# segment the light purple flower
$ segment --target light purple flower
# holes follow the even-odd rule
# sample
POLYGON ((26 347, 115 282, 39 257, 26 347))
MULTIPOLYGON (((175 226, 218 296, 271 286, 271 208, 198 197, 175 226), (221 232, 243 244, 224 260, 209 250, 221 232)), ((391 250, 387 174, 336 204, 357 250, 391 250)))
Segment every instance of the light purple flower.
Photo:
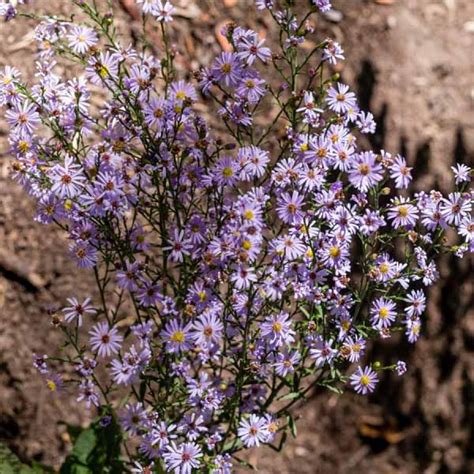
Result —
POLYGON ((345 114, 351 110, 357 109, 357 102, 355 94, 353 92, 349 92, 349 86, 337 82, 336 87, 332 87, 328 90, 327 97, 327 102, 331 110, 337 113, 341 114, 345 114))
POLYGON ((196 443, 192 442, 184 443, 177 445, 172 441, 167 447, 167 451, 163 455, 167 469, 174 472, 176 474, 190 474, 194 469, 198 469, 201 465, 200 459, 203 455, 200 447, 196 443))
POLYGON ((98 43, 98 37, 94 30, 88 27, 84 26, 77 25, 72 27, 67 37, 69 41, 69 45, 75 53, 80 54, 84 54, 93 46, 98 43))
POLYGON ((255 446, 259 447, 261 443, 266 443, 269 435, 268 424, 266 419, 255 414, 251 414, 249 418, 242 419, 237 430, 237 434, 247 448, 255 446))
POLYGON ((90 298, 86 298, 81 304, 75 297, 72 297, 67 299, 70 306, 63 308, 63 312, 65 316, 65 321, 70 322, 77 318, 77 323, 79 327, 82 326, 83 316, 87 314, 96 314, 97 311, 90 304, 90 298))
POLYGON ((375 387, 378 382, 378 378, 377 373, 367 366, 363 368, 358 367, 357 371, 350 377, 351 384, 357 393, 365 395, 374 391, 375 387))
POLYGON ((91 335, 90 340, 91 349, 97 353, 99 357, 108 357, 119 352, 123 338, 118 332, 118 329, 114 327, 109 327, 108 323, 104 321, 96 324, 89 333, 91 335))
POLYGON ((381 164, 377 162, 377 156, 372 152, 363 152, 354 157, 352 163, 352 167, 349 171, 349 179, 352 185, 356 187, 359 191, 365 192, 376 185, 383 179, 383 172, 381 164))

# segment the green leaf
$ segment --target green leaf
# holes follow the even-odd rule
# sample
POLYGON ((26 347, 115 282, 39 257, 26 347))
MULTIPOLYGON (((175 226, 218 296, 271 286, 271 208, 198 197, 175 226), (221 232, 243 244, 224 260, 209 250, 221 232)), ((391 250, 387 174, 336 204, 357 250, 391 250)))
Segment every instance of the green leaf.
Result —
POLYGON ((295 438, 297 437, 297 430, 296 423, 293 417, 289 414, 287 416, 288 418, 288 422, 292 436, 295 438))
POLYGON ((60 474, 118 474, 124 472, 123 464, 120 458, 121 434, 120 429, 114 418, 108 426, 103 427, 97 422, 92 424, 89 428, 85 429, 78 435, 72 451, 61 468, 60 474))
POLYGON ((279 398, 277 399, 280 400, 290 400, 302 397, 300 392, 291 392, 279 398))
POLYGON ((48 472, 41 467, 41 466, 33 468, 27 465, 22 463, 14 453, 4 444, 0 443, 0 474, 42 474, 48 472))

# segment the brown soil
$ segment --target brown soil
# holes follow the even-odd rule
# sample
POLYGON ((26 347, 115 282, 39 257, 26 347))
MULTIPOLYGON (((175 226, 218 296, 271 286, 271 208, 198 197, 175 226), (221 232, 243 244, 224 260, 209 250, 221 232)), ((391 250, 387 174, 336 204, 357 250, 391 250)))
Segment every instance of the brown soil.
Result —
MULTIPOLYGON (((472 294, 472 261, 444 260, 441 279, 432 292, 422 339, 415 347, 396 340, 375 345, 372 353, 381 360, 405 359, 410 367, 406 377, 386 376, 376 394, 368 399, 353 395, 318 394, 299 410, 298 437, 279 455, 268 449, 252 452, 248 458, 261 472, 270 474, 351 473, 474 473, 474 316, 472 294)), ((436 185, 444 190, 449 185, 448 168, 456 162, 472 163, 474 148, 474 60, 474 3, 469 0, 396 0, 392 2, 368 0, 333 0, 345 16, 339 24, 324 20, 316 26, 343 43, 348 59, 341 72, 344 81, 354 85, 360 96, 362 106, 373 111, 378 121, 378 131, 372 141, 373 147, 402 152, 417 167, 415 189, 436 185)), ((32 352, 52 352, 59 344, 59 337, 49 325, 48 310, 63 304, 67 295, 87 295, 92 285, 90 277, 77 271, 68 260, 66 239, 61 233, 33 222, 33 204, 8 177, 8 157, 4 126, 0 123, 0 281, 0 441, 6 441, 23 459, 34 459, 58 466, 70 447, 61 419, 74 423, 87 423, 87 416, 71 397, 52 398, 30 366, 32 352)), ((178 48, 183 51, 183 66, 198 67, 197 59, 188 64, 184 58, 190 56, 205 62, 218 50, 215 34, 216 25, 231 19, 265 31, 267 24, 248 14, 251 0, 239 0, 229 9, 219 0, 181 0, 183 18, 179 19, 178 48)), ((32 67, 33 41, 23 23, 0 24, 0 66, 12 63, 29 75, 32 67)), ((35 0, 35 5, 46 11, 67 10, 67 2, 59 0, 35 0)), ((134 24, 123 10, 119 15, 124 33, 133 35, 134 24)))

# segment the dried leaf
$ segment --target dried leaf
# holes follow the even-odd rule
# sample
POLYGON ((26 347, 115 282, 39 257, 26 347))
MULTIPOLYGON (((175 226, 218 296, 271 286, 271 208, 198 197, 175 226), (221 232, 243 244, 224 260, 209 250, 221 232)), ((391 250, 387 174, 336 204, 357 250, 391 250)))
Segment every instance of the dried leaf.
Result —
POLYGON ((232 46, 225 36, 221 33, 222 28, 227 25, 231 21, 227 19, 218 23, 215 27, 215 35, 218 42, 222 49, 226 52, 231 52, 232 50, 232 46))

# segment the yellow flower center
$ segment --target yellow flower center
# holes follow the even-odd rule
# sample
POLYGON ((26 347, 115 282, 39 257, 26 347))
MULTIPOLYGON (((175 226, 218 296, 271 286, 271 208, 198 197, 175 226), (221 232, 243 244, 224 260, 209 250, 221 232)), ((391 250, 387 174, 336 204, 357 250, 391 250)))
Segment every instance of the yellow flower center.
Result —
POLYGON ((379 269, 382 274, 385 274, 389 272, 390 267, 388 263, 385 262, 380 265, 379 269))
POLYGON ((228 178, 232 176, 233 176, 234 173, 231 167, 224 167, 222 173, 224 177, 228 178))
POLYGON ((364 176, 368 175, 370 171, 370 168, 368 164, 364 163, 363 163, 358 166, 358 168, 359 172, 364 176))
POLYGON ((249 220, 253 220, 255 216, 254 217, 254 212, 251 210, 246 210, 243 215, 244 219, 249 220))
POLYGON ((29 146, 28 142, 24 141, 20 141, 18 145, 19 151, 23 153, 25 153, 29 150, 30 146, 29 146))
POLYGON ((398 211, 399 216, 403 217, 407 217, 408 215, 408 208, 405 206, 399 206, 398 211))
POLYGON ((243 249, 248 250, 250 250, 252 248, 252 244, 249 240, 245 240, 242 244, 243 249))
POLYGON ((177 331, 171 335, 171 341, 179 343, 183 343, 185 339, 185 335, 183 331, 177 331))
POLYGON ((274 332, 280 332, 282 329, 282 324, 279 322, 275 322, 274 324, 273 322, 272 328, 274 332))
POLYGON ((334 246, 330 248, 329 253, 331 257, 335 258, 339 256, 340 255, 340 251, 339 247, 334 246))
POLYGON ((109 74, 108 68, 104 65, 100 65, 98 69, 98 73, 103 79, 107 78, 107 77, 109 74))

